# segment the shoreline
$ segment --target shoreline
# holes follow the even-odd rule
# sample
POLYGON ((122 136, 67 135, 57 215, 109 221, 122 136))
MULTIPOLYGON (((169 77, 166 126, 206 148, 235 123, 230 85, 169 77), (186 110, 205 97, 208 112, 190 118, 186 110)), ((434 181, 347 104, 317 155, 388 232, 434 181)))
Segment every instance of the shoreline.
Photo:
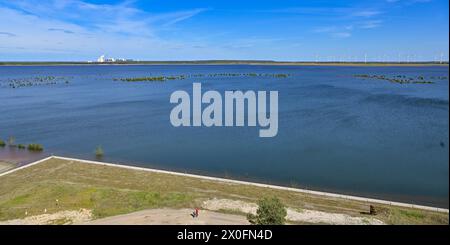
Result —
POLYGON ((45 158, 8 171, 0 174, 0 177, 13 173, 22 169, 30 167, 51 159, 57 159, 71 161, 75 161, 83 163, 120 168, 133 170, 142 171, 188 177, 225 183, 237 184, 274 189, 277 190, 291 191, 300 193, 327 197, 371 203, 383 204, 384 205, 401 207, 446 213, 449 213, 449 209, 428 206, 399 202, 378 199, 370 198, 326 192, 316 191, 304 189, 280 186, 276 185, 258 183, 254 182, 236 180, 202 175, 184 173, 178 172, 133 166, 129 166, 120 164, 102 162, 57 156, 50 156, 45 158))
POLYGON ((431 67, 435 66, 440 67, 448 67, 450 63, 419 62, 415 63, 413 62, 409 63, 403 62, 370 62, 366 63, 362 62, 281 62, 275 62, 241 61, 210 61, 144 61, 142 62, 120 63, 104 63, 72 62, 0 62, 0 67, 22 67, 45 66, 151 66, 164 65, 173 66, 196 65, 214 66, 221 65, 247 65, 251 66, 255 65, 268 66, 329 66, 354 67, 431 67))

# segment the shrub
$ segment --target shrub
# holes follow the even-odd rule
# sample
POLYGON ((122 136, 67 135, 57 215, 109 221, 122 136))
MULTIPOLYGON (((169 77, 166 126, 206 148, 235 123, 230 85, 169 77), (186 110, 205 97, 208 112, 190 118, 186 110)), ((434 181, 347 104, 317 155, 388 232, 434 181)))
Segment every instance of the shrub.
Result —
POLYGON ((96 158, 97 157, 103 157, 104 153, 104 152, 101 146, 98 146, 95 151, 96 158))
POLYGON ((289 76, 286 74, 277 74, 273 75, 275 78, 286 78, 289 76))
POLYGON ((5 147, 6 145, 6 143, 2 140, 0 138, 0 147, 5 147))
POLYGON ((17 148, 18 147, 20 149, 25 149, 26 148, 25 145, 21 144, 18 144, 17 148))
POLYGON ((43 151, 43 146, 39 144, 29 144, 28 146, 28 150, 31 151, 43 151))
POLYGON ((246 217, 251 224, 262 225, 283 225, 285 222, 285 218, 287 214, 286 208, 278 198, 274 197, 270 198, 264 198, 258 201, 258 207, 256 215, 250 214, 246 217))

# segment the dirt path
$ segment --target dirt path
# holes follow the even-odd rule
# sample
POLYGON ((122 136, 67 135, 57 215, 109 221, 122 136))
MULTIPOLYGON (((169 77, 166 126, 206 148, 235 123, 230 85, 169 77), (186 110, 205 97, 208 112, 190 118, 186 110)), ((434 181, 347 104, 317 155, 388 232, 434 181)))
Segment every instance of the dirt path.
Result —
POLYGON ((193 218, 190 214, 194 211, 190 209, 151 209, 128 214, 115 216, 86 222, 79 223, 77 224, 98 225, 242 225, 249 224, 245 216, 225 214, 209 211, 200 211, 198 218, 193 218))
POLYGON ((0 225, 39 225, 66 224, 79 223, 88 221, 92 219, 92 211, 84 209, 80 209, 79 211, 62 211, 50 214, 44 214, 32 216, 27 217, 23 219, 19 219, 4 221, 0 221, 0 225))
MULTIPOLYGON (((291 222, 322 224, 343 225, 383 225, 384 223, 376 218, 370 217, 355 217, 345 214, 322 212, 323 211, 307 210, 306 209, 300 210, 296 210, 291 208, 287 208, 287 214, 286 219, 291 222)), ((256 203, 245 202, 237 200, 219 199, 211 199, 203 202, 203 208, 214 211, 221 210, 237 211, 239 212, 256 214, 256 211, 258 207, 256 203)))
MULTIPOLYGON (((193 209, 152 209, 146 210, 94 220, 93 219, 91 210, 82 209, 78 211, 63 211, 51 214, 43 214, 19 219, 0 222, 0 225, 4 224, 9 225, 34 225, 57 224, 75 224, 98 225, 242 225, 249 224, 245 215, 225 214, 224 211, 255 214, 258 207, 256 203, 225 199, 211 199, 203 202, 201 210, 198 219, 191 216, 193 209)), ((287 223, 315 224, 350 225, 383 225, 383 222, 375 218, 366 216, 356 217, 345 214, 325 212, 305 209, 299 210, 287 208, 287 218, 287 223)))

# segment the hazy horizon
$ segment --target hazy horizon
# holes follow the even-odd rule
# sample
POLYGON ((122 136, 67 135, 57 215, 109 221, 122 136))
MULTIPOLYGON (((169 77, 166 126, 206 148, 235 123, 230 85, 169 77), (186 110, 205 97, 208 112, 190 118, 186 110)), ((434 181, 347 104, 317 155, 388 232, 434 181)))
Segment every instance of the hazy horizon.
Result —
MULTIPOLYGON (((395 63, 407 64, 410 63, 412 64, 417 63, 425 63, 448 64, 450 60, 436 61, 431 60, 409 61, 404 60, 402 61, 382 61, 372 60, 366 62, 362 60, 352 61, 342 61, 336 60, 324 61, 302 60, 289 60, 291 61, 283 60, 262 60, 240 59, 213 59, 191 60, 135 60, 134 59, 127 61, 123 61, 123 63, 144 62, 206 62, 244 62, 258 62, 291 63, 390 63, 388 64, 395 63)), ((13 60, 15 61, 7 60, 0 60, 0 62, 7 63, 99 63, 94 60, 31 60, 13 60)), ((120 64, 120 61, 116 63, 116 64, 120 64)), ((103 63, 108 65, 108 62, 103 63)))

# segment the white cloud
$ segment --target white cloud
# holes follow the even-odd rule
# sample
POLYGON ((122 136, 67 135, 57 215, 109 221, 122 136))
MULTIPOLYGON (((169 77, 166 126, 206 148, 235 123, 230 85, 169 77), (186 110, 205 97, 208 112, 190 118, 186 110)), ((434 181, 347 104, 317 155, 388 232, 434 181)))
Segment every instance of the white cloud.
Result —
POLYGON ((336 22, 340 22, 340 25, 336 25, 321 27, 314 29, 313 32, 318 33, 323 33, 327 34, 332 37, 337 38, 346 38, 351 37, 353 32, 358 29, 373 29, 381 26, 383 21, 378 19, 372 19, 375 17, 383 14, 383 11, 377 9, 371 8, 337 8, 330 11, 336 15, 331 21, 336 22))
POLYGON ((359 23, 359 28, 364 29, 371 29, 379 27, 382 23, 384 21, 378 20, 371 20, 367 21, 359 23))
POLYGON ((250 37, 248 38, 242 38, 234 39, 233 41, 223 44, 222 47, 234 49, 244 49, 251 48, 259 46, 269 46, 286 40, 282 38, 268 38, 254 37, 250 37))
POLYGON ((68 34, 74 34, 74 32, 69 30, 58 28, 49 28, 48 31, 62 32, 68 34))
POLYGON ((381 14, 382 12, 375 10, 360 10, 355 12, 354 13, 353 11, 352 16, 359 17, 364 17, 368 18, 369 17, 373 17, 381 14))
POLYGON ((336 29, 339 29, 335 26, 329 26, 325 27, 320 27, 315 29, 314 32, 319 33, 331 33, 336 31, 336 29))
POLYGON ((126 1, 116 5, 102 4, 92 4, 77 0, 59 0, 25 1, 21 0, 8 2, 0 0, 0 36, 1 40, 0 59, 2 61, 2 54, 12 54, 16 53, 23 54, 47 53, 51 55, 71 59, 70 55, 77 55, 77 57, 94 57, 99 54, 104 53, 116 56, 131 57, 141 54, 143 49, 149 54, 176 49, 179 45, 172 41, 160 38, 157 33, 159 29, 193 17, 206 9, 196 9, 154 14, 132 7, 132 2, 126 1))
POLYGON ((0 36, 13 37, 17 36, 16 35, 16 34, 8 32, 0 32, 0 36))
POLYGON ((156 14, 143 11, 132 6, 133 1, 125 1, 121 3, 113 5, 109 4, 93 4, 78 0, 26 0, 18 0, 13 2, 8 2, 4 5, 18 9, 25 13, 39 17, 41 19, 56 20, 79 25, 91 29, 97 29, 107 32, 115 32, 139 35, 151 35, 157 25, 170 25, 192 17, 206 10, 202 9, 187 10, 156 14))
POLYGON ((402 3, 406 5, 409 5, 417 3, 426 3, 434 1, 432 0, 386 0, 386 2, 394 4, 397 3, 402 3))
POLYGON ((336 38, 346 38, 351 37, 351 33, 349 32, 335 32, 337 33, 332 33, 332 36, 336 38))

